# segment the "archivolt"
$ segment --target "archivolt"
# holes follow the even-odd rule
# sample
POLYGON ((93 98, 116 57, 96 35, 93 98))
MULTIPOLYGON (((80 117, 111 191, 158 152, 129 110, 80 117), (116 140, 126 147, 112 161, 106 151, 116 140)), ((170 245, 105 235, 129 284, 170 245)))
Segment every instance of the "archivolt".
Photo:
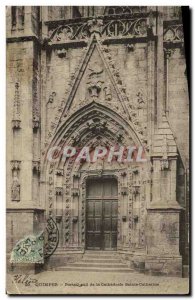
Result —
POLYGON ((120 142, 127 143, 131 141, 138 146, 141 145, 141 141, 137 133, 134 128, 133 124, 129 121, 124 120, 120 114, 115 112, 109 108, 101 104, 96 102, 92 102, 76 112, 67 120, 59 127, 52 140, 49 147, 58 146, 69 145, 73 145, 77 146, 81 145, 86 137, 86 141, 96 136, 102 136, 106 137, 111 140, 120 142))
MULTIPOLYGON (((118 112, 115 112, 111 109, 94 101, 84 107, 83 107, 74 113, 58 127, 58 129, 54 135, 49 147, 48 150, 55 146, 62 148, 62 153, 63 155, 63 149, 65 145, 72 146, 79 148, 86 146, 90 146, 92 148, 99 145, 104 146, 114 146, 114 145, 133 146, 134 145, 139 146, 143 145, 131 121, 127 122, 118 112)), ((50 170, 58 169, 62 169, 66 166, 64 166, 68 160, 62 163, 62 155, 58 159, 56 162, 50 162, 47 157, 47 151, 44 159, 45 159, 42 172, 47 178, 48 171, 50 174, 50 170)))

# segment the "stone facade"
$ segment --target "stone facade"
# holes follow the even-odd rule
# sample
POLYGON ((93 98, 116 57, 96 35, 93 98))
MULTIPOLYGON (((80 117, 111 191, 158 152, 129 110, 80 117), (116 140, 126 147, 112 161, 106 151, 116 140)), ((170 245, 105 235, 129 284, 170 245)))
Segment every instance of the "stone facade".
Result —
POLYGON ((86 250, 86 183, 89 178, 116 178, 118 185, 118 202, 117 251, 136 269, 146 273, 176 276, 182 276, 182 265, 188 266, 188 202, 189 146, 189 105, 181 11, 175 7, 85 7, 25 7, 7 7, 7 253, 8 257, 15 243, 26 235, 41 231, 50 215, 56 221, 59 232, 59 243, 54 255, 47 259, 45 268, 61 264, 66 259, 76 259, 86 250), (66 144, 77 147, 102 145, 109 146, 122 143, 124 145, 143 145, 147 151, 147 163, 143 164, 135 162, 129 165, 115 162, 111 166, 101 161, 91 165, 86 162, 78 165, 73 159, 65 162, 61 159, 56 163, 50 163, 46 158, 46 154, 52 146, 62 147, 66 144))

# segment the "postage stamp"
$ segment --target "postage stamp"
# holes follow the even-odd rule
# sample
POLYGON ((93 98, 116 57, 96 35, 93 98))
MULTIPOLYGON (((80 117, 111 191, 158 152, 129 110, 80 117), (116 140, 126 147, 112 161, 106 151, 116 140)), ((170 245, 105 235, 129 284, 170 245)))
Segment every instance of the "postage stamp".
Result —
POLYGON ((30 235, 18 241, 16 245, 14 247, 11 254, 10 262, 13 263, 44 263, 44 234, 42 231, 38 236, 30 235))

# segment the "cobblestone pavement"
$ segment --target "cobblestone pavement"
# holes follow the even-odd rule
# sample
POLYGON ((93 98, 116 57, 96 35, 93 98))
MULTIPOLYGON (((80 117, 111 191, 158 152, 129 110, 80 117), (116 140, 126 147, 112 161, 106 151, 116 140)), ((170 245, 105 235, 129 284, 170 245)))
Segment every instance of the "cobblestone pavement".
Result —
POLYGON ((35 274, 27 275, 7 275, 7 293, 12 294, 22 294, 20 293, 29 294, 163 294, 187 294, 189 291, 189 283, 187 278, 163 277, 151 276, 135 273, 111 273, 89 272, 85 272, 79 273, 75 271, 48 271, 33 275, 35 274))

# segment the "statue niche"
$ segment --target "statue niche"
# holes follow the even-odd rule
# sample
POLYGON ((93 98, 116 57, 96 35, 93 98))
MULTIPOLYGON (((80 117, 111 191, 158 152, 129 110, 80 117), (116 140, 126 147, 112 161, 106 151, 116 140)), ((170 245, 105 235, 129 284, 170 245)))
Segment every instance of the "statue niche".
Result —
POLYGON ((12 201, 20 201, 20 185, 18 177, 18 172, 15 170, 13 173, 13 181, 11 190, 12 196, 12 201))

